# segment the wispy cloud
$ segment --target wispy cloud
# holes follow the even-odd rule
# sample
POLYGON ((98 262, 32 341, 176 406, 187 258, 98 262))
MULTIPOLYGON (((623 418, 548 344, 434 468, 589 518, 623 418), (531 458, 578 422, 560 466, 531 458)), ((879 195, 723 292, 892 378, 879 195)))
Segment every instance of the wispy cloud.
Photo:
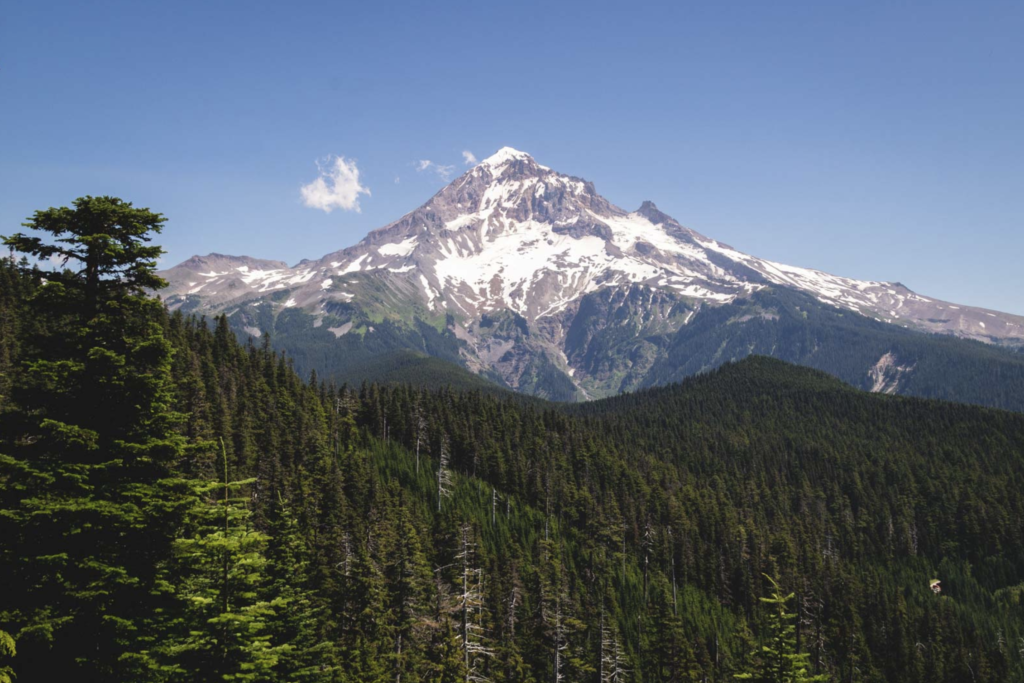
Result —
POLYGON ((359 172, 355 160, 348 160, 341 156, 332 156, 317 162, 320 175, 314 181, 301 187, 301 193, 304 205, 329 213, 336 208, 348 211, 360 212, 359 195, 371 196, 370 190, 359 182, 359 172))
POLYGON ((446 181, 450 180, 454 171, 454 166, 438 164, 430 160, 420 160, 415 163, 417 172, 432 172, 439 176, 442 180, 446 181))
POLYGON ((465 165, 470 166, 477 165, 478 161, 474 154, 468 150, 464 150, 462 153, 464 160, 465 165))

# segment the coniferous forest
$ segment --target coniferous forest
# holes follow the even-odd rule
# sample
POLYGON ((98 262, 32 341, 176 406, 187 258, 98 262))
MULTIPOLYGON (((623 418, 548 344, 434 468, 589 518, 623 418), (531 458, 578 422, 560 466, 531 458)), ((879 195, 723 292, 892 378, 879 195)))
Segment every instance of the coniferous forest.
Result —
POLYGON ((162 216, 110 197, 85 197, 70 207, 37 212, 26 224, 34 232, 7 237, 13 256, 0 264, 0 681, 336 681, 443 682, 812 681, 1024 682, 1024 415, 951 403, 862 393, 818 371, 755 356, 677 384, 587 404, 561 405, 492 392, 393 384, 342 385, 297 373, 268 336, 239 342, 227 321, 167 313, 155 269, 162 216))

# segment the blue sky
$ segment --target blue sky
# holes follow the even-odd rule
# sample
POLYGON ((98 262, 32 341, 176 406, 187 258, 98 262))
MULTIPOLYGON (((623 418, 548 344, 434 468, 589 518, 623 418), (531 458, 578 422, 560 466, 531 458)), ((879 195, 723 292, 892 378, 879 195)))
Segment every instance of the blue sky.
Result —
POLYGON ((200 252, 240 253, 294 262, 343 248, 422 203, 444 185, 436 166, 462 168, 464 149, 482 159, 506 144, 529 152, 542 164, 592 180, 607 199, 629 210, 648 198, 685 225, 751 254, 853 277, 897 281, 930 296, 1024 315, 1024 2, 763 2, 579 3, 131 2, 6 3, 0 29, 0 234, 10 234, 35 209, 68 203, 81 194, 114 194, 167 214, 167 266, 200 252), (368 192, 328 212, 305 206, 300 188, 318 177, 317 160, 341 155, 368 192), (435 164, 418 172, 421 159, 435 164))

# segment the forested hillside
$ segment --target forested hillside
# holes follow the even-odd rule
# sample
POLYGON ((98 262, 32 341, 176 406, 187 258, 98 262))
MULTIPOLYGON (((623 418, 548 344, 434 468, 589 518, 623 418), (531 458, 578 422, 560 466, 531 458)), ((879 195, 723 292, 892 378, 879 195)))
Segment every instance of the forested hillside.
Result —
MULTIPOLYGON (((678 381, 750 355, 763 355, 824 371, 856 387, 877 392, 949 400, 1024 412, 1024 350, 909 329, 826 304, 807 294, 783 287, 771 287, 723 305, 694 307, 658 297, 636 285, 625 293, 603 290, 585 295, 562 346, 574 374, 535 348, 536 336, 525 319, 509 310, 483 315, 481 327, 502 340, 509 366, 519 367, 517 358, 531 349, 540 355, 523 365, 516 391, 557 401, 581 401, 678 381)), ((407 374, 410 382, 437 381, 466 389, 485 388, 489 383, 508 388, 499 373, 478 364, 472 366, 483 374, 474 375, 463 366, 469 347, 454 332, 455 319, 403 321, 364 317, 353 304, 321 319, 290 306, 275 314, 273 307, 251 302, 230 311, 229 320, 242 341, 250 334, 269 333, 277 350, 287 352, 303 377, 313 370, 339 384, 359 377, 388 381, 407 374)), ((289 293, 280 292, 282 304, 289 293)))
POLYGON ((1024 412, 1024 356, 1020 349, 1004 348, 947 335, 925 334, 827 305, 806 294, 776 287, 723 306, 703 308, 688 325, 681 327, 669 343, 664 358, 654 363, 648 375, 632 383, 629 388, 657 385, 680 380, 726 362, 762 354, 824 371, 856 387, 877 392, 950 400, 1024 412))
MULTIPOLYGON (((389 385, 338 386, 299 376, 265 339, 239 344, 225 317, 210 321, 167 311, 144 292, 155 283, 148 236, 160 229, 161 217, 109 198, 85 198, 69 209, 38 213, 32 224, 66 240, 58 248, 77 251, 63 270, 40 272, 27 263, 3 260, 0 275, 0 654, 21 682, 50 681, 732 681, 737 673, 760 671, 775 623, 769 575, 789 594, 796 650, 809 653, 809 672, 833 681, 1024 681, 1024 415, 949 403, 862 393, 814 370, 755 357, 679 384, 583 405, 542 404, 485 392, 389 385)), ((10 238, 19 251, 49 259, 47 243, 10 238)))

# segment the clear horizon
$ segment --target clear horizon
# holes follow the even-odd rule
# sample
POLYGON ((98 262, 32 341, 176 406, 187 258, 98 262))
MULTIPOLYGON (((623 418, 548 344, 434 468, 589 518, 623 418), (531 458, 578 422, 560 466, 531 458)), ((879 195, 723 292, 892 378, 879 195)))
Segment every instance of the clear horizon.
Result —
POLYGON ((194 3, 144 7, 129 3, 36 3, 11 7, 0 31, 0 89, 13 105, 1 109, 0 234, 13 234, 34 210, 67 204, 80 195, 112 194, 167 215, 165 268, 195 255, 217 252, 296 262, 341 249, 414 209, 469 166, 506 145, 528 152, 541 164, 592 181, 603 197, 629 211, 649 199, 689 228, 756 256, 860 279, 898 281, 928 297, 1024 315, 1024 130, 1021 126, 1024 7, 1010 3, 935 3, 923 8, 876 3, 845 7, 800 3, 709 6, 686 3, 603 8, 583 4, 494 6, 452 2, 441 7, 353 7, 330 4, 216 6, 194 3))

